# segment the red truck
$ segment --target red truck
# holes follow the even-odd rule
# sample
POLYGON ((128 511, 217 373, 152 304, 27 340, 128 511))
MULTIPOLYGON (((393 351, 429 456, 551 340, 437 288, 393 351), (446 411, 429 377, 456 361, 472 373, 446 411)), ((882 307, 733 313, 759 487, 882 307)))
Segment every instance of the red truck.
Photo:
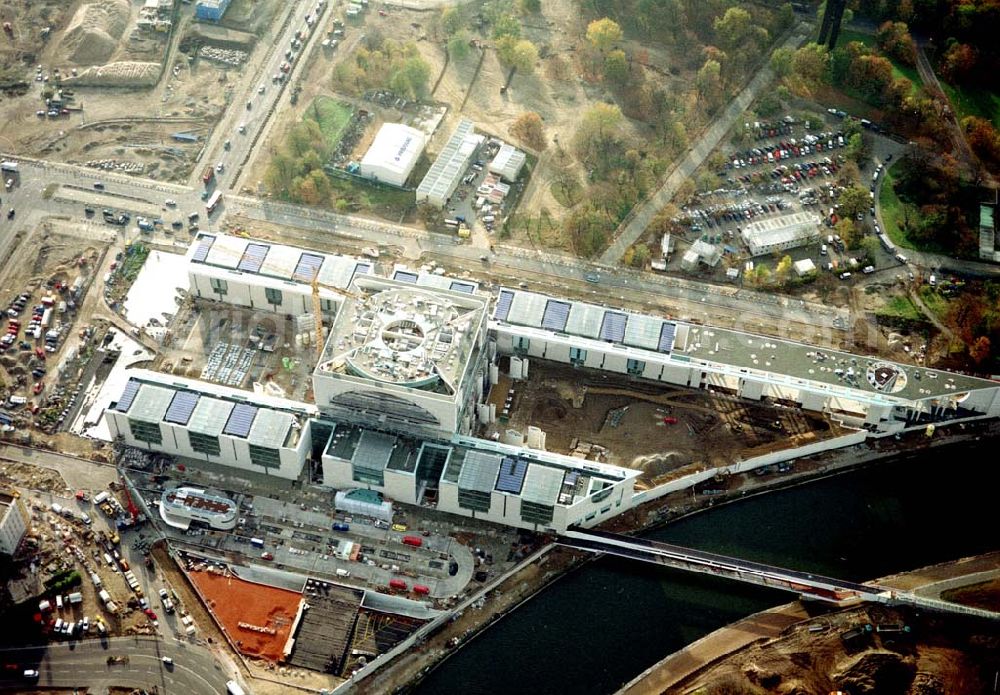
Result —
POLYGON ((390 588, 396 590, 400 590, 404 591, 408 589, 406 582, 400 579, 391 579, 389 583, 390 588))
POLYGON ((214 179, 214 174, 215 174, 214 170, 212 166, 208 166, 205 171, 202 178, 203 182, 207 185, 214 179))
POLYGON ((408 535, 402 538, 402 543, 408 545, 415 547, 421 547, 424 540, 420 537, 408 535))

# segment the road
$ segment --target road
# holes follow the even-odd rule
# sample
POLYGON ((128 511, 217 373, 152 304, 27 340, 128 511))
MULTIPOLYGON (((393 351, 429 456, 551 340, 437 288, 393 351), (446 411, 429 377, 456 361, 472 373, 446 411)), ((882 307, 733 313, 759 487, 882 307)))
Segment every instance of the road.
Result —
POLYGON ((286 60, 285 53, 290 47, 296 31, 306 28, 305 17, 316 9, 316 0, 297 0, 276 20, 281 22, 280 32, 267 47, 263 59, 256 62, 259 67, 242 79, 242 88, 236 92, 224 115, 206 146, 200 164, 195 167, 188 182, 191 188, 200 191, 202 187, 202 173, 206 167, 223 162, 226 172, 216 175, 216 186, 225 191, 234 190, 242 168, 258 145, 283 92, 289 89, 305 60, 306 52, 317 43, 316 36, 321 33, 318 28, 329 16, 329 2, 320 22, 314 22, 312 31, 295 55, 290 72, 281 83, 272 82, 272 77, 280 72, 280 66, 286 60), (230 149, 226 150, 223 143, 230 141, 230 149), (244 126, 244 132, 240 133, 240 125, 244 126))
POLYGON ((104 692, 111 686, 144 688, 162 695, 172 693, 188 695, 225 692, 225 682, 234 676, 227 673, 209 650, 198 645, 143 637, 124 637, 107 640, 90 639, 81 641, 53 643, 45 647, 30 647, 2 649, 0 655, 5 664, 18 664, 19 671, 0 671, 0 687, 13 682, 20 684, 26 683, 21 675, 24 668, 36 668, 40 673, 37 685, 64 688, 87 688, 91 692, 104 692), (129 664, 107 665, 107 658, 112 655, 129 655, 129 664), (161 662, 164 655, 174 660, 172 667, 161 662))
MULTIPOLYGON (((765 66, 757 72, 747 85, 714 120, 699 139, 690 148, 686 157, 678 163, 659 189, 635 210, 625 227, 601 256, 600 263, 606 266, 615 266, 627 250, 639 239, 656 214, 672 200, 683 183, 691 178, 696 171, 762 91, 775 78, 770 66, 765 66)), ((810 24, 801 23, 790 34, 781 46, 795 49, 808 38, 812 28, 810 24)))

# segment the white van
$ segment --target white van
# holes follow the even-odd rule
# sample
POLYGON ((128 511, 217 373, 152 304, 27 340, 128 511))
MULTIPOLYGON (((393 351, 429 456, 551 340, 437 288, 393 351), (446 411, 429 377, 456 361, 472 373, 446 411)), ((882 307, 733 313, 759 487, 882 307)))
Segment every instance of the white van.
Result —
POLYGON ((822 244, 821 246, 820 253, 822 256, 826 256, 828 251, 827 249, 827 245, 826 244, 822 244))
POLYGON ((63 604, 62 595, 57 595, 55 601, 56 599, 56 606, 58 610, 62 610, 63 606, 63 604))

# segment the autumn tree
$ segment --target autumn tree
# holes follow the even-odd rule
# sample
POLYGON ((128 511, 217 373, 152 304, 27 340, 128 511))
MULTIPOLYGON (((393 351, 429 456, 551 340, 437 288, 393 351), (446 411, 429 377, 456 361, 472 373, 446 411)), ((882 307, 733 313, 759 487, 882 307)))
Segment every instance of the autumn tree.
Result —
POLYGON ((516 39, 510 36, 504 36, 497 41, 497 53, 501 62, 524 74, 531 74, 538 60, 538 52, 533 43, 524 39, 516 39))
POLYGON ((629 69, 629 63, 625 53, 619 49, 615 49, 606 54, 604 60, 603 72, 606 80, 613 85, 624 86, 628 81, 630 76, 629 69))
POLYGON ((517 18, 510 14, 501 14, 494 22, 494 26, 492 34, 494 39, 498 39, 505 37, 520 38, 521 34, 521 25, 517 18))
POLYGON ((586 32, 586 39, 602 54, 606 53, 618 42, 622 39, 623 33, 621 28, 618 23, 606 17, 589 22, 586 32))
POLYGON ((840 216, 849 219, 854 219, 858 214, 868 210, 871 205, 871 199, 868 191, 856 184, 852 184, 844 189, 838 199, 840 216))
POLYGON ((721 66, 717 61, 709 59, 703 65, 697 73, 696 82, 697 90, 706 107, 706 111, 710 114, 714 113, 721 105, 724 94, 721 73, 721 66))
POLYGON ((983 162, 992 169, 1000 164, 1000 135, 989 120, 975 116, 968 116, 962 120, 961 124, 964 131, 970 147, 983 162))
POLYGON ((451 59, 457 61, 465 60, 469 53, 469 38, 467 33, 463 31, 459 31, 448 40, 447 45, 448 54, 451 59))
POLYGON ((991 344, 990 339, 986 336, 979 336, 968 348, 970 357, 978 366, 991 355, 991 344))
POLYGON ((792 267, 792 259, 789 255, 785 255, 780 259, 775 268, 774 274, 778 281, 783 282, 787 280, 790 274, 792 267))
POLYGON ((953 42, 947 49, 940 63, 940 67, 942 74, 946 80, 961 83, 966 81, 972 74, 976 66, 978 57, 977 52, 973 47, 965 43, 953 42))
POLYGON ((623 122, 623 115, 617 105, 602 102, 594 105, 583 113, 574 136, 574 145, 581 160, 602 170, 608 168, 610 156, 620 149, 621 139, 620 129, 623 122))
POLYGON ((780 47, 773 51, 770 61, 770 66, 777 77, 783 78, 791 74, 794 68, 794 57, 795 53, 793 49, 786 47, 780 47))
POLYGON ((544 125, 542 120, 538 113, 534 112, 526 112, 517 118, 510 128, 510 133, 528 148, 538 151, 544 150, 547 144, 544 129, 544 125))
POLYGON ((456 7, 450 7, 443 10, 440 19, 441 26, 446 35, 453 35, 461 29, 464 23, 461 13, 456 7))
POLYGON ((518 0, 518 8, 521 13, 526 14, 536 14, 541 12, 541 0, 518 0))
POLYGON ((915 65, 916 57, 915 45, 905 22, 895 22, 887 21, 880 26, 876 32, 876 42, 881 51, 904 64, 911 66, 915 65))

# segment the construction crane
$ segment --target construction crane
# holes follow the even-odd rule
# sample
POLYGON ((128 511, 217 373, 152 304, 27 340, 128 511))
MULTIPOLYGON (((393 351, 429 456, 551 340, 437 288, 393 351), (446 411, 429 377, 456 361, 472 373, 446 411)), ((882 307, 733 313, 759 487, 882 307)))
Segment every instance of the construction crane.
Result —
POLYGON ((324 338, 322 328, 322 306, 319 291, 321 287, 332 291, 345 297, 356 299, 363 299, 360 295, 351 292, 338 287, 319 282, 317 272, 312 281, 312 292, 313 308, 315 323, 315 337, 317 356, 317 360, 321 357, 324 344, 324 338))
POLYGON ((121 482, 122 488, 127 505, 128 512, 133 523, 136 521, 139 515, 139 511, 134 502, 130 493, 127 482, 124 476, 121 476, 121 482))

